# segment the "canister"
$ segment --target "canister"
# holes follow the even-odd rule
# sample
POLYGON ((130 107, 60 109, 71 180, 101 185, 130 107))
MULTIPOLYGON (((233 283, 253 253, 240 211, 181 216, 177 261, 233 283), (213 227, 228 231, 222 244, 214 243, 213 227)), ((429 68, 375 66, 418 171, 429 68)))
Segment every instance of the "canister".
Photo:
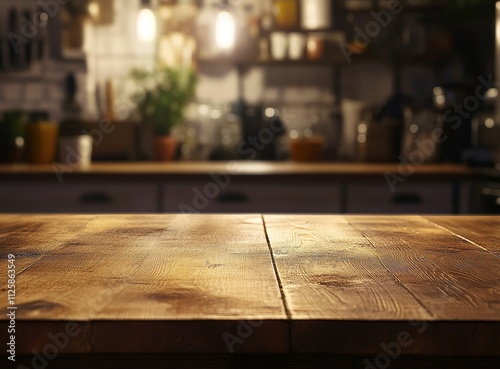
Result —
POLYGON ((301 0, 301 26, 303 29, 310 30, 327 29, 332 26, 331 13, 331 0, 301 0))

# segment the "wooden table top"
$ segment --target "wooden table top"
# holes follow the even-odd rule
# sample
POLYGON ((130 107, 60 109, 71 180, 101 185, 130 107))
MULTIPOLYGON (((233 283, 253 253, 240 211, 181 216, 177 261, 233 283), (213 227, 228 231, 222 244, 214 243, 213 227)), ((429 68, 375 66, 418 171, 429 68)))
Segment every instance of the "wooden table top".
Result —
MULTIPOLYGON (((80 332, 69 341, 64 353, 227 353, 231 352, 288 353, 377 354, 381 346, 405 337, 412 342, 404 350, 405 354, 500 355, 500 217, 236 215, 0 215, 0 270, 8 271, 8 254, 15 254, 17 350, 19 354, 43 349, 51 333, 64 332, 70 323, 80 332)), ((1 286, 0 309, 5 312, 8 306, 6 285, 1 286)), ((4 313, 0 319, 0 335, 6 339, 8 321, 4 313)))
MULTIPOLYGON (((236 161, 232 162, 182 162, 168 163, 146 162, 106 163, 94 163, 87 167, 77 168, 60 166, 58 171, 64 171, 65 176, 77 175, 81 176, 124 175, 149 176, 192 175, 210 175, 214 173, 227 173, 233 175, 247 175, 251 176, 270 175, 284 176, 293 175, 302 176, 318 175, 341 176, 383 176, 387 171, 396 174, 409 168, 402 168, 396 163, 379 164, 373 163, 340 163, 336 162, 326 163, 263 162, 253 162, 236 161)), ((439 177, 474 177, 475 171, 462 164, 423 164, 410 169, 414 170, 413 175, 439 177)), ((23 164, 7 165, 0 165, 0 176, 22 176, 47 175, 54 176, 55 168, 51 165, 33 165, 23 164)))

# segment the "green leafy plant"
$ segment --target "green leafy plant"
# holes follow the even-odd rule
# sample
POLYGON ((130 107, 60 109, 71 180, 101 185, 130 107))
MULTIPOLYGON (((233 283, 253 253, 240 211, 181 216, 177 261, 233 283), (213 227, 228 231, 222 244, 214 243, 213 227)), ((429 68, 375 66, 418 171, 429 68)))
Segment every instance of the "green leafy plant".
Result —
POLYGON ((179 70, 166 67, 162 67, 150 71, 142 69, 134 69, 131 73, 132 77, 140 86, 140 90, 132 98, 136 105, 139 114, 143 122, 149 124, 153 124, 156 135, 169 135, 173 127, 177 125, 182 121, 184 110, 187 105, 193 98, 195 93, 196 77, 194 71, 188 69, 184 70, 179 70))

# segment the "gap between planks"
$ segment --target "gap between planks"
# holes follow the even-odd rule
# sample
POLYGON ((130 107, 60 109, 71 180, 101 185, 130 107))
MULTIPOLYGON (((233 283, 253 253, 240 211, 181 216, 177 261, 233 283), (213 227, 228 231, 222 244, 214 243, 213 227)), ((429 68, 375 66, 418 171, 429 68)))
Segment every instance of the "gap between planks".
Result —
POLYGON ((437 223, 425 216, 419 216, 423 219, 427 221, 436 227, 441 229, 450 233, 454 236, 465 241, 498 258, 499 256, 487 248, 455 232, 451 229, 437 223))
POLYGON ((279 287, 286 315, 289 322, 291 322, 292 316, 287 301, 283 286, 278 270, 275 259, 274 253, 270 241, 264 216, 261 213, 261 217, 263 225, 264 232, 270 255, 273 267, 275 274, 279 287))

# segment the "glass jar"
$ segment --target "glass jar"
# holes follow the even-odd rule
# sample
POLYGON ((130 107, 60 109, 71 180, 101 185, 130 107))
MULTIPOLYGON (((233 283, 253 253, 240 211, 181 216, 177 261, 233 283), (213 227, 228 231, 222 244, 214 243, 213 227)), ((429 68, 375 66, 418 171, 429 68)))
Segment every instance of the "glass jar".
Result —
POLYGON ((273 11, 274 15, 274 23, 276 27, 281 28, 289 28, 298 27, 299 19, 299 5, 297 0, 274 0, 274 7, 273 11))
POLYGON ((52 164, 56 158, 56 154, 58 134, 58 124, 54 122, 44 121, 39 121, 37 122, 28 124, 26 127, 26 150, 28 163, 33 164, 52 164))
POLYGON ((328 0, 301 0, 301 28, 309 30, 325 29, 331 27, 331 11, 332 1, 328 0))

